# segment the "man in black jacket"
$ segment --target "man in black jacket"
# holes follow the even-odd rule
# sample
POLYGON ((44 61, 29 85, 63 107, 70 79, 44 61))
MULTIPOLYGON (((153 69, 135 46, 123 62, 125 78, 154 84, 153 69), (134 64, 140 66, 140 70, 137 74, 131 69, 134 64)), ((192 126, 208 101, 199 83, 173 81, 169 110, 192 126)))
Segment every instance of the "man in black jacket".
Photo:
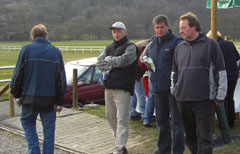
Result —
MULTIPOLYGON (((229 127, 232 128, 235 126, 235 111, 234 100, 233 98, 234 92, 238 78, 239 74, 238 66, 237 65, 237 61, 240 59, 239 54, 236 48, 232 42, 224 40, 221 36, 221 32, 217 32, 217 42, 218 42, 223 54, 227 74, 228 86, 227 84, 228 89, 227 90, 227 94, 224 101, 224 106, 228 122, 229 127)), ((211 36, 211 31, 209 31, 207 35, 207 36, 211 36)))
POLYGON ((130 95, 133 95, 134 90, 135 76, 136 71, 137 67, 137 59, 136 46, 128 40, 127 35, 127 31, 125 25, 121 22, 115 22, 110 28, 114 40, 111 44, 106 46, 106 47, 99 57, 98 56, 97 67, 103 72, 104 76, 105 99, 106 113, 107 120, 111 127, 114 133, 115 139, 115 148, 113 154, 120 154, 127 153, 126 147, 126 143, 128 138, 129 127, 130 113, 130 95))

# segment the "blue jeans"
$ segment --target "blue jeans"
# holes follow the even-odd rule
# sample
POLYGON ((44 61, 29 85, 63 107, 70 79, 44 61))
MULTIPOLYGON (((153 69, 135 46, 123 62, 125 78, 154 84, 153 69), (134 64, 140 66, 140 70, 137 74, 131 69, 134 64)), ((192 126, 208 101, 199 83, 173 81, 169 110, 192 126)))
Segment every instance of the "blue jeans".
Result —
POLYGON ((160 93, 155 93, 154 97, 156 110, 156 116, 157 126, 159 129, 159 133, 158 146, 159 152, 171 153, 171 143, 172 145, 171 137, 170 118, 169 118, 171 113, 173 132, 173 154, 183 154, 184 150, 184 130, 181 118, 177 106, 175 99, 170 93, 171 92, 164 92, 160 93))
POLYGON ((55 128, 56 116, 56 112, 57 111, 53 110, 49 112, 41 112, 39 113, 30 111, 24 107, 22 107, 21 123, 25 133, 25 137, 28 143, 28 154, 41 154, 39 144, 38 136, 36 128, 36 122, 38 114, 40 114, 41 122, 42 122, 44 138, 43 147, 43 154, 54 154, 54 146, 55 128))
POLYGON ((143 117, 145 109, 146 99, 145 94, 145 90, 143 84, 142 77, 138 82, 136 79, 134 87, 134 94, 135 95, 131 96, 130 101, 130 114, 131 116, 135 116, 139 113, 136 112, 136 110, 137 103, 140 103, 138 104, 140 111, 142 117, 143 117))
POLYGON ((148 94, 148 98, 146 103, 144 115, 144 124, 150 124, 152 121, 154 110, 155 105, 154 102, 154 95, 152 91, 152 86, 151 82, 148 82, 149 86, 148 85, 149 89, 148 94))

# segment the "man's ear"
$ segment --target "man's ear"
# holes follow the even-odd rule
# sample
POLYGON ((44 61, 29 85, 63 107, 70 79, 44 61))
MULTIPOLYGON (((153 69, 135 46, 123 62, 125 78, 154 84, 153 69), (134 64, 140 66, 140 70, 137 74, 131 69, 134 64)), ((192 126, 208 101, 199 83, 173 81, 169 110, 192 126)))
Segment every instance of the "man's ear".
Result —
POLYGON ((196 26, 195 25, 190 28, 193 28, 196 32, 196 26))

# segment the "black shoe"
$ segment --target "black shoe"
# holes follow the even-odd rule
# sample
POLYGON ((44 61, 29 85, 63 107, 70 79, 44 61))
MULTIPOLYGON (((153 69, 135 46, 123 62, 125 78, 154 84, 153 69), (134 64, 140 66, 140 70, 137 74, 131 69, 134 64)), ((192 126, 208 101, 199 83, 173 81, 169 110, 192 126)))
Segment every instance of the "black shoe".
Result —
MULTIPOLYGON (((125 146, 122 148, 123 154, 128 154, 127 148, 125 146)), ((108 154, 113 154, 113 152, 112 152, 108 154)))
POLYGON ((140 120, 141 118, 141 114, 139 113, 133 116, 130 116, 130 119, 133 120, 140 120))
POLYGON ((128 154, 127 148, 125 146, 121 149, 123 150, 123 154, 128 154))

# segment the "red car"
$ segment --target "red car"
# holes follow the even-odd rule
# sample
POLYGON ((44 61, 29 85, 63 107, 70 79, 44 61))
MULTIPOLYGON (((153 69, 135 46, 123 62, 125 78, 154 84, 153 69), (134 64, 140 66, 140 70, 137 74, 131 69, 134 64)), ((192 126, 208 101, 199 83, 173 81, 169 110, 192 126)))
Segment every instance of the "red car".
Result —
POLYGON ((100 78, 101 71, 96 67, 97 57, 92 57, 94 58, 88 58, 80 60, 72 61, 65 63, 65 67, 67 82, 67 88, 66 97, 64 103, 64 107, 72 107, 72 103, 73 101, 72 97, 73 93, 73 87, 72 83, 73 77, 73 69, 77 68, 78 72, 77 74, 78 84, 78 105, 82 107, 86 104, 88 104, 92 103, 104 105, 105 104, 104 99, 104 90, 102 86, 99 81, 99 76, 100 78))

